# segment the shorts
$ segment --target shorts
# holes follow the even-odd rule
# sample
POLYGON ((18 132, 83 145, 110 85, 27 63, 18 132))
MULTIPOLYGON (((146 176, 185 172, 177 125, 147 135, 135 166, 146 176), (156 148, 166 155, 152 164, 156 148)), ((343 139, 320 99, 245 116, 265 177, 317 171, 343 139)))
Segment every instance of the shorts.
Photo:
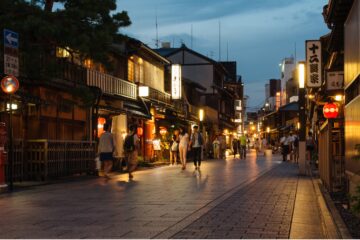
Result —
POLYGON ((113 154, 112 152, 108 152, 106 153, 100 153, 100 161, 104 161, 111 160, 112 162, 113 158, 113 154))
POLYGON ((306 150, 311 152, 314 151, 314 146, 308 145, 307 147, 306 145, 306 150))

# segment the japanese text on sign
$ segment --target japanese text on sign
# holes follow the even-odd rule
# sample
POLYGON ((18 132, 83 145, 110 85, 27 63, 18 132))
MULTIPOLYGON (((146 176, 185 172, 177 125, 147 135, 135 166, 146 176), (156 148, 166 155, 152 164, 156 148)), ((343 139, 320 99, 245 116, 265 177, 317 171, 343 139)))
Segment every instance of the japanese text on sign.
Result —
POLYGON ((306 84, 308 88, 320 87, 322 83, 322 65, 321 46, 321 42, 316 40, 317 41, 306 41, 306 84))

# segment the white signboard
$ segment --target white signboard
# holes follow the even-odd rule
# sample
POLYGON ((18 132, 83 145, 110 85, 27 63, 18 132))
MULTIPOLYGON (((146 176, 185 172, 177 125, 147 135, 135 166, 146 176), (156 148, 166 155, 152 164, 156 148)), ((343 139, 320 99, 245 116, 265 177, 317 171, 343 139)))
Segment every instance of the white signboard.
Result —
POLYGON ((181 80, 182 76, 181 75, 181 65, 177 64, 173 64, 175 65, 172 65, 172 99, 181 99, 181 85, 182 81, 181 80))
POLYGON ((337 71, 333 72, 327 72, 327 90, 339 90, 343 88, 344 78, 344 72, 342 71, 337 71))
POLYGON ((15 57, 10 55, 4 54, 4 73, 7 75, 19 76, 19 64, 18 57, 15 57))
POLYGON ((3 29, 3 34, 4 40, 3 38, 4 46, 4 73, 8 75, 12 75, 18 77, 19 75, 19 65, 18 54, 19 38, 18 33, 12 31, 7 29, 3 29))
POLYGON ((321 42, 318 40, 309 40, 307 41, 306 42, 306 84, 308 88, 312 88, 321 87, 322 81, 322 63, 321 46, 321 42))

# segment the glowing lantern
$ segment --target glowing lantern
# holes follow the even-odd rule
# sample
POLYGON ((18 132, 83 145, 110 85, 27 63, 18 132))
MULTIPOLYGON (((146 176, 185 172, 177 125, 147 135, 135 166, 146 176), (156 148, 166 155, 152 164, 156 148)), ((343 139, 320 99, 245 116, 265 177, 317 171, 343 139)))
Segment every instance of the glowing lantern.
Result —
POLYGON ((336 118, 338 116, 339 110, 338 106, 334 103, 328 103, 324 105, 323 109, 323 113, 326 119, 327 118, 336 118))
POLYGON ((98 119, 98 136, 99 138, 104 131, 103 129, 105 122, 106 124, 106 119, 101 117, 99 118, 98 119))
POLYGON ((165 128, 160 128, 159 133, 161 133, 159 134, 163 136, 167 133, 167 129, 165 128))
POLYGON ((138 127, 137 130, 137 134, 140 138, 143 134, 143 128, 142 127, 138 127))

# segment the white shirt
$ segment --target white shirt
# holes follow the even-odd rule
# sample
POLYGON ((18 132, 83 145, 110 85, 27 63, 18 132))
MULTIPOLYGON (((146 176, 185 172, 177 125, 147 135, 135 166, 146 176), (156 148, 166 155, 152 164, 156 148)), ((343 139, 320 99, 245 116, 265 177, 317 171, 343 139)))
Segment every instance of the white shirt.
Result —
POLYGON ((113 135, 109 132, 104 132, 100 137, 99 141, 98 152, 101 153, 106 153, 113 152, 114 148, 114 142, 113 135))
POLYGON ((189 139, 189 135, 186 133, 183 135, 179 135, 179 141, 180 139, 179 146, 186 147, 188 146, 189 139))
POLYGON ((280 143, 283 143, 285 145, 290 145, 292 139, 289 135, 288 137, 285 136, 281 138, 280 143))
POLYGON ((193 133, 191 141, 192 139, 193 143, 192 141, 192 147, 194 148, 198 148, 202 146, 200 145, 199 140, 199 134, 201 133, 197 132, 195 133, 193 133))

